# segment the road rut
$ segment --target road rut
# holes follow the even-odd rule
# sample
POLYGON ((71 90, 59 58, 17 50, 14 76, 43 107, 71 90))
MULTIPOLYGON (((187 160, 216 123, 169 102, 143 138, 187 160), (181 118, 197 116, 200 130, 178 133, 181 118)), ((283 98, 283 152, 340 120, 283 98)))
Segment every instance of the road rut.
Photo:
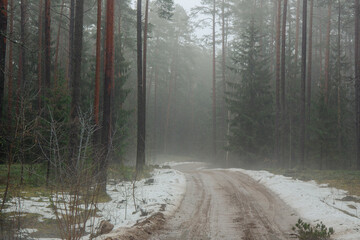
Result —
POLYGON ((281 240, 290 238, 291 227, 297 220, 297 214, 280 199, 262 185, 246 175, 241 173, 224 170, 201 169, 195 170, 197 166, 190 164, 177 166, 177 169, 185 173, 187 181, 187 189, 183 200, 179 208, 174 215, 168 219, 161 231, 152 234, 151 240, 173 240, 177 239, 186 240, 213 240, 222 239, 230 240, 234 239, 253 240, 281 240))

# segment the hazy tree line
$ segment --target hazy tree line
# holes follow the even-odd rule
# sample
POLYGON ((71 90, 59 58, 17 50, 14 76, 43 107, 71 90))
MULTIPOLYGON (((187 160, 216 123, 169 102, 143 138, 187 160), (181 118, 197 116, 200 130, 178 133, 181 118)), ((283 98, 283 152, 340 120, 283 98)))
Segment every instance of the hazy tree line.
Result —
POLYGON ((44 177, 43 184, 79 184, 81 178, 92 176, 101 189, 105 190, 108 164, 135 164, 137 139, 143 140, 142 159, 137 165, 140 171, 145 163, 145 153, 148 161, 154 160, 157 154, 178 154, 184 151, 197 155, 208 152, 211 148, 208 144, 211 124, 209 99, 211 74, 206 70, 211 69, 208 49, 198 45, 189 16, 182 7, 166 0, 148 1, 134 7, 131 1, 58 0, 22 1, 1 1, 1 72, 0 76, 1 94, 1 163, 8 166, 7 180, 3 181, 7 188, 15 187, 14 183, 22 185, 27 183, 24 176, 35 174, 44 177), (12 170, 14 165, 21 166, 20 180, 12 170))
POLYGON ((235 158, 240 159, 249 164, 288 167, 309 167, 322 169, 353 168, 359 165, 358 143, 359 135, 357 74, 358 68, 358 1, 284 0, 269 1, 265 0, 256 1, 206 1, 207 5, 216 4, 217 71, 225 71, 225 77, 217 74, 217 92, 224 97, 217 97, 218 109, 222 108, 222 102, 224 98, 230 111, 229 115, 220 110, 217 114, 218 121, 228 119, 229 125, 221 124, 222 128, 218 130, 218 136, 222 136, 224 148, 236 154, 235 158), (221 39, 226 39, 220 52, 221 39), (220 55, 227 64, 223 64, 220 55), (223 85, 224 80, 227 84, 223 85))

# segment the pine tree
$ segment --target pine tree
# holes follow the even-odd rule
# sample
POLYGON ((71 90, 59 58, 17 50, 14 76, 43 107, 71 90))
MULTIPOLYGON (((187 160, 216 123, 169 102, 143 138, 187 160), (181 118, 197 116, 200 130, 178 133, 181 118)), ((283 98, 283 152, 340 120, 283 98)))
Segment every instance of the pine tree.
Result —
POLYGON ((300 158, 300 167, 303 168, 305 167, 305 133, 306 105, 306 64, 307 58, 306 54, 307 46, 307 0, 303 0, 303 12, 302 35, 302 40, 301 73, 301 86, 300 93, 301 97, 300 102, 301 107, 300 108, 300 158))
POLYGON ((136 166, 137 172, 142 171, 145 164, 145 133, 146 131, 145 124, 146 114, 145 116, 146 111, 144 103, 145 103, 144 98, 145 98, 146 86, 145 82, 143 82, 143 69, 142 65, 143 65, 142 32, 142 16, 141 12, 142 8, 142 0, 137 0, 137 69, 138 91, 137 90, 138 98, 138 107, 137 112, 138 110, 137 134, 137 153, 136 166))
POLYGON ((108 161, 108 156, 110 152, 112 133, 112 108, 114 88, 114 36, 114 0, 107 0, 106 17, 106 35, 105 58, 105 66, 104 89, 103 115, 102 138, 102 142, 104 150, 105 150, 100 163, 100 183, 102 191, 106 191, 106 181, 108 161))
POLYGON ((234 42, 234 48, 232 53, 233 69, 236 73, 237 81, 227 82, 232 90, 227 95, 227 102, 231 113, 229 142, 231 150, 237 152, 249 163, 271 157, 273 148, 273 125, 274 121, 273 104, 273 100, 269 83, 271 78, 268 67, 267 58, 261 55, 261 44, 260 46, 261 37, 253 19, 244 32, 239 40, 234 42))

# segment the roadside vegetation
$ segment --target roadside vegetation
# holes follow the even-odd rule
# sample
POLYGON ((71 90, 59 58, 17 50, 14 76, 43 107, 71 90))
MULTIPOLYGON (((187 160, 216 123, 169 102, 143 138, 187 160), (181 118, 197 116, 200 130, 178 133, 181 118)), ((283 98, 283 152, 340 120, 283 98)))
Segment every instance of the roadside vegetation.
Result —
MULTIPOLYGON (((0 215, 0 235, 1 239, 11 237, 9 236, 40 238, 38 237, 57 238, 61 237, 71 239, 76 239, 86 233, 81 231, 81 224, 98 215, 97 204, 111 201, 110 195, 99 191, 89 191, 92 185, 86 186, 91 181, 84 176, 80 177, 86 181, 81 184, 67 185, 60 187, 55 184, 46 184, 46 165, 42 164, 22 165, 14 163, 11 167, 11 173, 12 173, 3 211, 0 215), (32 200, 32 207, 38 204, 48 204, 47 209, 54 214, 55 218, 50 219, 39 214, 27 213, 24 203, 25 200, 32 200), (16 205, 15 211, 6 211, 6 208, 16 205), (75 224, 76 229, 75 234, 70 233, 75 230, 70 227, 75 224), (31 229, 38 229, 36 232, 31 232, 31 229), (24 231, 19 229, 30 229, 24 231)), ((115 182, 134 182, 134 187, 136 181, 146 178, 150 178, 153 170, 159 166, 146 166, 140 175, 136 175, 136 167, 126 166, 116 163, 111 163, 108 168, 108 175, 109 179, 115 182)), ((0 164, 0 198, 3 199, 7 182, 7 166, 0 164)))
POLYGON ((292 229, 295 233, 294 236, 301 240, 329 240, 331 237, 335 232, 333 228, 332 227, 328 228, 321 222, 315 226, 310 225, 312 224, 307 223, 300 219, 298 221, 292 229))
POLYGON ((295 169, 266 169, 272 173, 283 175, 288 177, 292 177, 294 179, 298 179, 304 181, 309 181, 313 180, 320 184, 328 184, 329 187, 331 187, 344 190, 348 192, 348 195, 353 195, 360 196, 360 171, 346 170, 323 170, 307 169, 303 170, 295 169))

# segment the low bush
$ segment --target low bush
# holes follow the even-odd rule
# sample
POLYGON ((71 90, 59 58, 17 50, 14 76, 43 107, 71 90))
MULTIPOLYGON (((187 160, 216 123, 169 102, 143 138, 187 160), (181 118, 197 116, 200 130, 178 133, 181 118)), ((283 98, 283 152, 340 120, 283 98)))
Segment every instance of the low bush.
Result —
POLYGON ((329 229, 321 222, 322 223, 315 225, 317 226, 312 226, 311 224, 307 223, 300 219, 298 221, 292 229, 295 233, 292 235, 295 235, 298 239, 303 240, 329 240, 331 236, 335 232, 333 228, 331 226, 329 229))

